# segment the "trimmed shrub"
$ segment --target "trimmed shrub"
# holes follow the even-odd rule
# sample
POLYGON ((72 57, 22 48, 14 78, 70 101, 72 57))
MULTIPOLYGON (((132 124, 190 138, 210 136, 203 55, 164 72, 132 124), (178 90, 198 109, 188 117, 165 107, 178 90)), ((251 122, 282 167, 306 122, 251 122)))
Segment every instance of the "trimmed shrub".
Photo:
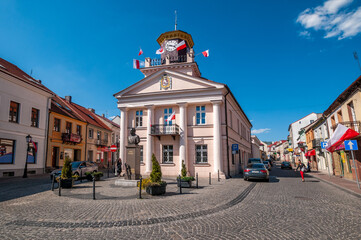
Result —
POLYGON ((161 168, 154 154, 152 156, 152 171, 150 175, 150 179, 152 183, 160 183, 162 179, 162 175, 161 168))
POLYGON ((67 157, 65 157, 64 165, 61 172, 61 179, 68 179, 72 178, 72 174, 71 163, 70 159, 67 157))
POLYGON ((181 177, 184 178, 186 177, 187 173, 187 172, 186 166, 183 159, 182 161, 182 166, 181 173, 181 177))

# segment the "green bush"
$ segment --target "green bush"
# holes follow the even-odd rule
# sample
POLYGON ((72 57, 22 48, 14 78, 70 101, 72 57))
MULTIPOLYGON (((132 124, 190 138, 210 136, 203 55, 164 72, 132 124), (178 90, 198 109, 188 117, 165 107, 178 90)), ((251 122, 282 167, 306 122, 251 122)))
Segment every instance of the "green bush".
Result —
POLYGON ((192 176, 187 176, 189 177, 185 176, 187 177, 181 177, 181 180, 184 181, 193 181, 196 179, 192 176))
POLYGON ((154 154, 152 156, 152 171, 150 175, 150 179, 152 183, 160 183, 162 179, 162 175, 161 168, 154 154))
POLYGON ((67 157, 65 157, 65 159, 63 167, 61 173, 61 179, 68 179, 72 178, 72 173, 71 162, 69 158, 67 157))
POLYGON ((185 164, 183 159, 182 161, 182 165, 181 174, 182 178, 186 177, 187 173, 186 165, 185 164))

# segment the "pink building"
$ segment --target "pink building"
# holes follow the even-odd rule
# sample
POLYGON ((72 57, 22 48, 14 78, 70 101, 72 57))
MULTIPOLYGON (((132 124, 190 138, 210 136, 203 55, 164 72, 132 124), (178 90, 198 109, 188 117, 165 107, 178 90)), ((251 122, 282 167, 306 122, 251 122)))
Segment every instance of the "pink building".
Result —
POLYGON ((160 59, 154 59, 146 58, 145 67, 139 70, 146 76, 142 80, 115 94, 120 112, 120 157, 126 162, 125 148, 130 129, 134 127, 140 137, 141 155, 141 175, 149 175, 152 169, 151 158, 153 152, 161 165, 163 176, 179 176, 181 169, 181 162, 185 161, 189 174, 193 176, 197 173, 201 177, 207 177, 210 172, 214 178, 219 171, 222 178, 237 174, 242 170, 251 154, 251 123, 230 90, 227 85, 202 78, 197 64, 194 60, 193 41, 191 35, 185 32, 177 30, 161 34, 157 41, 164 51, 160 59), (186 45, 185 49, 177 50, 176 45, 184 40, 186 45), (232 144, 238 144, 238 151, 232 151, 232 144))

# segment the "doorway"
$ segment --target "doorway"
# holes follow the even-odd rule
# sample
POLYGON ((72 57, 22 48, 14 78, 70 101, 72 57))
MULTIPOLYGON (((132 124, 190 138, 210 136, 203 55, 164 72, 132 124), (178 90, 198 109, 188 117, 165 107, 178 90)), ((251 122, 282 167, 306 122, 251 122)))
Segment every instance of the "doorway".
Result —
POLYGON ((74 161, 81 161, 81 150, 79 149, 74 149, 74 161))
POLYGON ((59 166, 59 147, 53 147, 52 150, 52 160, 51 167, 56 168, 60 167, 59 166))

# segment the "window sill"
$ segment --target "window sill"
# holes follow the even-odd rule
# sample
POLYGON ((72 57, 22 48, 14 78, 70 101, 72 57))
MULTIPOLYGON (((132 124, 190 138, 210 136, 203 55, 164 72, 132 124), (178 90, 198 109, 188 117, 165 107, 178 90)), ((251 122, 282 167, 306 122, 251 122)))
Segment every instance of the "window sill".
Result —
POLYGON ((145 163, 141 162, 140 161, 140 166, 145 166, 145 163))
POLYGON ((10 123, 14 123, 19 124, 18 122, 13 121, 9 121, 10 123))
POLYGON ((175 166, 175 164, 173 163, 161 163, 160 166, 175 166))
POLYGON ((194 163, 192 164, 196 167, 209 167, 212 166, 208 163, 194 163))

